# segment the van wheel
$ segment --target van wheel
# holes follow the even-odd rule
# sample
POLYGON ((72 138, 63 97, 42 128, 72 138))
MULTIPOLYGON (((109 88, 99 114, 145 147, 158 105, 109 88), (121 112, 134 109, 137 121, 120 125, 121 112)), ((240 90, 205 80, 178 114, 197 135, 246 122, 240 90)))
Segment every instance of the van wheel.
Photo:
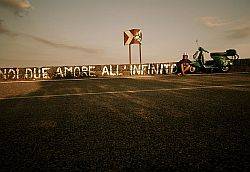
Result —
POLYGON ((222 72, 228 72, 230 68, 229 66, 223 66, 221 69, 222 72))
POLYGON ((190 72, 193 73, 196 71, 196 68, 193 66, 190 67, 190 72))

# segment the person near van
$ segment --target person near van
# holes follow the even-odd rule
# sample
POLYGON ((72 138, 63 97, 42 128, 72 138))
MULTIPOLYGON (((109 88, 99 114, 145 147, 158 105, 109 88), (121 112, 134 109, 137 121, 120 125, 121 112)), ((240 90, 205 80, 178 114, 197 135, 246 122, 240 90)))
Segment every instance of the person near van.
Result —
POLYGON ((178 64, 179 71, 178 75, 180 76, 180 75, 184 76, 183 75, 187 74, 190 70, 191 65, 190 67, 191 62, 188 58, 188 54, 186 53, 184 53, 182 59, 178 62, 177 66, 178 64))

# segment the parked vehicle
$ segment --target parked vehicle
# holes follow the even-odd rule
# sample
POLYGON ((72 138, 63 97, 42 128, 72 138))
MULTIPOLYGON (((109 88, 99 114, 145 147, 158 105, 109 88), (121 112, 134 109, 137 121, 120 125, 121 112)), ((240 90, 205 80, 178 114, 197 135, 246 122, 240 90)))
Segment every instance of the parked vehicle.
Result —
POLYGON ((227 50, 224 52, 218 52, 210 53, 210 58, 211 56, 212 60, 206 61, 204 59, 204 53, 209 53, 208 51, 201 47, 199 47, 195 54, 193 56, 194 61, 192 61, 190 71, 191 73, 204 72, 228 72, 233 64, 233 61, 238 59, 239 57, 235 49, 231 49, 227 50))

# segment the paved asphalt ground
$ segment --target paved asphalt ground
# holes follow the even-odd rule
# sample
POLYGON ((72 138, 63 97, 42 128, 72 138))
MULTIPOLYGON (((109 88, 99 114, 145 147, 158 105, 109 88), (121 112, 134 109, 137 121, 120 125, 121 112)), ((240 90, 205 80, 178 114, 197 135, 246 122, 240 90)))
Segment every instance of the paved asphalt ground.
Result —
POLYGON ((152 171, 157 169, 182 170, 214 170, 218 171, 229 170, 248 171, 250 166, 250 130, 250 73, 243 74, 226 74, 185 76, 185 77, 170 76, 133 78, 113 78, 51 81, 35 82, 0 82, 0 88, 1 92, 0 97, 0 170, 50 169, 55 170, 91 170, 95 171, 144 170, 152 171))

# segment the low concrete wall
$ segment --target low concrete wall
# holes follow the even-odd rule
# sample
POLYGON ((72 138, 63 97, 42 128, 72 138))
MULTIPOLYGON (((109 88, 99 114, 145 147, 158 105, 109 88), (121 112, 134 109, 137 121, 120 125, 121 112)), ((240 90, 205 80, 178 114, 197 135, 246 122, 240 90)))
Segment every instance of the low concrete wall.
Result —
POLYGON ((113 77, 123 76, 144 75, 158 75, 171 74, 175 72, 176 63, 155 63, 153 64, 134 64, 130 65, 126 64, 110 65, 93 65, 71 66, 59 66, 43 67, 37 68, 39 67, 16 68, 0 68, 0 80, 38 80, 61 79, 79 78, 92 77, 108 77, 106 76, 113 77))
POLYGON ((250 72, 250 59, 239 59, 234 61, 234 67, 233 65, 231 71, 234 72, 250 72))
MULTIPOLYGON (((110 77, 129 76, 133 76, 140 75, 138 76, 151 75, 167 75, 175 73, 176 66, 176 62, 169 63, 160 63, 134 64, 130 65, 128 64, 94 65, 69 66, 61 66, 39 67, 15 68, 0 68, 0 80, 39 80, 60 79, 80 78, 93 77, 110 77)), ((234 61, 234 65, 231 69, 231 72, 250 72, 250 59, 240 59, 234 61)))

